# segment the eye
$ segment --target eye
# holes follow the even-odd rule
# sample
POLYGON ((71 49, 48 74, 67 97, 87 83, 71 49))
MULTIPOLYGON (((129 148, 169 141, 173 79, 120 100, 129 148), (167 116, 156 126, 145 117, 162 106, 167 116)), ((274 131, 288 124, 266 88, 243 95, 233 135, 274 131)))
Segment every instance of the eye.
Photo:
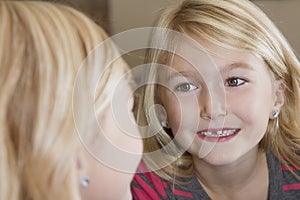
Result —
POLYGON ((174 89, 177 91, 184 92, 193 91, 191 90, 196 90, 198 87, 191 83, 184 83, 179 85, 174 89))
POLYGON ((227 86, 234 87, 242 85, 247 81, 245 80, 240 78, 234 77, 232 78, 227 79, 225 85, 227 86))

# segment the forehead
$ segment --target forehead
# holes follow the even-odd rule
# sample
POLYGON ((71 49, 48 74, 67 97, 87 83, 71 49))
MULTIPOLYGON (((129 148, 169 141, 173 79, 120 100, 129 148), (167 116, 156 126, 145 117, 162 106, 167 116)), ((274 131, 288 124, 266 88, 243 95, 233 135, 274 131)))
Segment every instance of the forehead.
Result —
POLYGON ((261 58, 246 50, 238 50, 235 46, 232 49, 220 47, 210 43, 206 43, 200 40, 195 40, 194 44, 182 41, 179 42, 175 51, 169 64, 171 67, 177 71, 180 71, 188 69, 193 70, 204 70, 215 69, 215 71, 220 72, 229 68, 230 69, 238 66, 243 68, 250 69, 258 70, 258 71, 266 69, 266 64, 261 58))

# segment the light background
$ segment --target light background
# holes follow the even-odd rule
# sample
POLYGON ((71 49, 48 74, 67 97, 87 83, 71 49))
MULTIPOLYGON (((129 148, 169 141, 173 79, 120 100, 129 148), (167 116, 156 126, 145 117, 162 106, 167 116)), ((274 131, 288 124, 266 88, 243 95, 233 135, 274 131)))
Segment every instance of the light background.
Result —
MULTIPOLYGON (((109 14, 110 22, 110 33, 114 34, 130 29, 139 27, 152 26, 159 15, 161 8, 162 8, 171 3, 181 2, 183 0, 110 0, 109 3, 110 10, 109 14)), ((300 0, 253 0, 273 21, 279 28, 287 38, 291 45, 300 59, 300 0)), ((133 65, 136 65, 143 62, 143 52, 133 52, 132 54, 127 56, 126 58, 129 63, 133 65)))

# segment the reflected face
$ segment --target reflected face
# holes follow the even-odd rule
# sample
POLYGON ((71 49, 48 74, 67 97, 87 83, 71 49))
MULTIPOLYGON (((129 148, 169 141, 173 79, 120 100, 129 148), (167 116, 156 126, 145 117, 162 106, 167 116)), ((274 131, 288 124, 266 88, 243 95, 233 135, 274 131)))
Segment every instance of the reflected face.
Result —
POLYGON ((178 72, 170 75, 167 82, 168 88, 161 88, 160 93, 162 102, 167 112, 168 123, 178 143, 195 157, 213 165, 223 165, 232 163, 245 156, 252 150, 258 147, 258 143, 263 137, 266 131, 270 115, 274 108, 276 100, 273 84, 273 77, 264 62, 259 58, 248 52, 240 52, 230 51, 211 45, 207 45, 204 47, 217 54, 208 56, 205 52, 186 47, 178 48, 178 53, 171 62, 170 67, 178 72))
POLYGON ((96 140, 101 140, 101 143, 97 145, 98 147, 97 151, 91 152, 92 155, 85 151, 85 155, 87 160, 87 172, 90 178, 90 183, 88 187, 81 189, 83 199, 93 200, 94 199, 131 199, 130 187, 130 183, 140 161, 142 154, 142 144, 137 127, 135 124, 134 117, 132 111, 133 101, 133 97, 131 97, 132 91, 130 87, 127 83, 118 90, 117 99, 116 103, 123 106, 123 110, 116 110, 111 107, 107 110, 102 119, 98 119, 104 135, 97 136, 96 140), (119 121, 122 120, 130 124, 126 127, 119 121))

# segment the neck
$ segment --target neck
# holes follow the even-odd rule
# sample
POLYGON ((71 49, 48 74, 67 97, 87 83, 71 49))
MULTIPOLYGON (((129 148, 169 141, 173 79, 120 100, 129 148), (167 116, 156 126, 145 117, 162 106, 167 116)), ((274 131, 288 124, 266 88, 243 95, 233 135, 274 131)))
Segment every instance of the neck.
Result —
MULTIPOLYGON (((219 166, 212 165, 206 162, 205 159, 193 158, 196 174, 200 183, 203 187, 206 192, 214 199, 227 199, 223 197, 228 197, 228 199, 239 199, 240 198, 245 199, 244 195, 248 195, 255 194, 255 195, 262 194, 259 196, 267 196, 263 199, 267 199, 268 189, 268 171, 266 158, 265 154, 257 149, 252 149, 248 154, 232 163, 224 165, 217 165, 219 166), (220 195, 223 198, 216 198, 220 195)), ((249 199, 258 199, 249 196, 249 199)))

